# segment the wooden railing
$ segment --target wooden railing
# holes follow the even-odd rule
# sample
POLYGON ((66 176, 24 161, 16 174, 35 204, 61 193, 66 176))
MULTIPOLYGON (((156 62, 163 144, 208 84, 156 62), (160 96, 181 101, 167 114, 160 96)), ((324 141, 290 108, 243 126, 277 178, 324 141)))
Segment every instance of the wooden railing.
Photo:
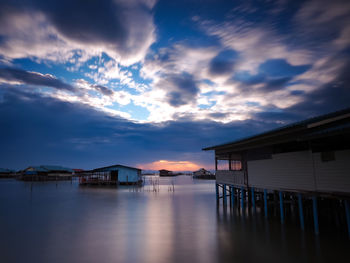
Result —
POLYGON ((219 183, 227 184, 232 185, 245 186, 244 173, 243 171, 229 170, 217 170, 216 173, 216 182, 219 183))

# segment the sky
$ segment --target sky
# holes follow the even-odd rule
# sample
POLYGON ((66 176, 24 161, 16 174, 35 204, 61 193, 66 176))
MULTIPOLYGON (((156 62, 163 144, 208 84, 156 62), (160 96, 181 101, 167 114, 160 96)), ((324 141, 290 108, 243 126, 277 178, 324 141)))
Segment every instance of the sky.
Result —
POLYGON ((154 0, 0 0, 0 167, 22 169, 30 165, 53 164, 88 169, 115 164, 122 164, 148 169, 194 170, 202 167, 214 169, 213 152, 203 152, 202 148, 249 136, 311 117, 350 107, 350 0, 311 0, 307 1, 285 0, 230 1, 212 0, 180 0, 176 1, 154 0))

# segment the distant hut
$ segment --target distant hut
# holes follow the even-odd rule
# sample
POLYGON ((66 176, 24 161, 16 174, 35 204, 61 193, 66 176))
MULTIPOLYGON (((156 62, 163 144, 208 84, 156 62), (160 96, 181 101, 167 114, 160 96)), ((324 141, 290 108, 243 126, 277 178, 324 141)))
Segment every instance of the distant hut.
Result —
POLYGON ((8 169, 4 168, 0 168, 0 178, 9 178, 13 177, 13 176, 15 173, 15 171, 8 169))
POLYGON ((173 176, 174 175, 173 172, 165 169, 161 169, 160 171, 159 169, 159 176, 173 176))
POLYGON ((44 180, 64 180, 71 179, 72 174, 73 170, 69 168, 67 168, 60 166, 46 165, 43 165, 39 166, 30 166, 25 169, 21 172, 21 174, 18 179, 23 180, 36 180, 40 181, 44 180))
POLYGON ((193 178, 200 179, 215 179, 215 175, 203 168, 200 168, 200 169, 194 172, 193 173, 193 178))
POLYGON ((115 165, 105 167, 97 168, 91 171, 93 176, 94 175, 103 175, 105 179, 105 180, 109 180, 111 183, 120 184, 137 184, 142 182, 141 173, 141 169, 117 164, 115 165))
POLYGON ((85 173, 86 171, 83 169, 72 169, 73 171, 73 175, 75 176, 79 176, 85 173))

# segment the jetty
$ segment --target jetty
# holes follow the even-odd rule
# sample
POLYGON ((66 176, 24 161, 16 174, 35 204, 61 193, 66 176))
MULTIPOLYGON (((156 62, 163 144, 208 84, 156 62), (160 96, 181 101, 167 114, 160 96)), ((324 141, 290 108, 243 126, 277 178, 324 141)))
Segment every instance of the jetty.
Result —
POLYGON ((304 215, 311 215, 314 232, 318 235, 323 224, 319 220, 319 214, 327 215, 335 225, 339 222, 346 222, 348 234, 350 238, 350 135, 350 108, 342 110, 306 120, 250 137, 222 144, 204 148, 205 151, 213 150, 215 153, 216 189, 217 202, 221 200, 225 207, 230 203, 231 208, 240 209, 243 213, 246 209, 260 209, 269 218, 271 211, 278 212, 282 225, 286 221, 291 210, 298 210, 300 226, 304 231, 306 224, 304 215))

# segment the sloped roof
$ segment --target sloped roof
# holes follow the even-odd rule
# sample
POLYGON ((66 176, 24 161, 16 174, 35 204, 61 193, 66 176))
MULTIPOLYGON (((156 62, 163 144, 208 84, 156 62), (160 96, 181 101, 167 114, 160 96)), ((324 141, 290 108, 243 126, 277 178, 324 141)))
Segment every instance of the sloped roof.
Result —
POLYGON ((45 172, 56 171, 73 172, 73 170, 69 168, 66 168, 61 166, 49 165, 42 165, 38 166, 30 166, 25 169, 26 170, 30 169, 31 167, 34 171, 39 172, 45 172))
POLYGON ((111 168, 116 168, 121 167, 129 169, 137 170, 141 171, 141 169, 133 167, 123 165, 117 164, 113 165, 104 167, 98 168, 93 169, 93 171, 97 171, 106 169, 111 168))
POLYGON ((60 166, 52 165, 41 165, 40 167, 49 171, 62 171, 73 172, 73 170, 72 169, 60 166))
POLYGON ((286 138, 292 138, 291 136, 296 134, 306 136, 312 133, 321 133, 325 134, 335 129, 339 131, 339 130, 344 129, 342 131, 349 130, 349 126, 346 124, 350 122, 350 108, 349 108, 319 116, 308 119, 285 126, 276 129, 252 136, 218 145, 208 147, 201 149, 206 151, 209 150, 214 150, 226 148, 231 147, 238 147, 243 148, 249 144, 250 145, 258 144, 264 140, 269 140, 272 144, 275 138, 280 138, 282 135, 286 138), (341 122, 341 124, 334 124, 339 128, 330 128, 329 126, 335 123, 338 123, 341 122))
POLYGON ((0 168, 0 173, 10 173, 15 171, 13 170, 12 170, 5 168, 0 168))

